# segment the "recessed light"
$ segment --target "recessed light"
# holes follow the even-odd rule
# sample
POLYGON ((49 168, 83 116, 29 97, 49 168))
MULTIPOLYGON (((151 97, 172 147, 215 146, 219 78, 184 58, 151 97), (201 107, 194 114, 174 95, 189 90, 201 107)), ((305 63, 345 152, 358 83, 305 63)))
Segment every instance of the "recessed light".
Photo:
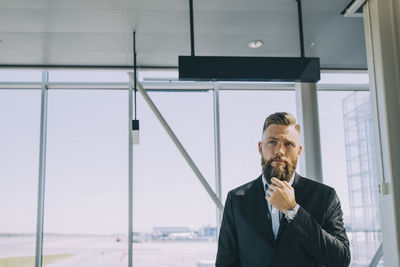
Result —
POLYGON ((263 41, 259 40, 255 40, 250 42, 249 41, 248 46, 251 48, 257 48, 261 47, 264 43, 263 41))

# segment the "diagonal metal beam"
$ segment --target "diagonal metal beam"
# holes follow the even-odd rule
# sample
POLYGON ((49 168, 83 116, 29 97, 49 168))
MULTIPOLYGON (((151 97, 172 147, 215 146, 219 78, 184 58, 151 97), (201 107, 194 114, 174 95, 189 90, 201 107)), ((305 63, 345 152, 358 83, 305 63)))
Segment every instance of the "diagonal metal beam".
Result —
MULTIPOLYGON (((188 153, 183 146, 170 127, 147 93, 145 89, 142 86, 140 82, 137 83, 137 88, 145 100, 160 122, 185 159, 194 172, 197 177, 202 185, 216 205, 223 212, 223 205, 208 183, 205 178, 191 158, 188 153)), ((134 78, 134 73, 128 72, 129 77, 133 82, 134 78)))
POLYGON ((382 259, 383 255, 383 243, 381 243, 374 256, 371 261, 369 265, 369 267, 376 267, 381 259, 382 259))

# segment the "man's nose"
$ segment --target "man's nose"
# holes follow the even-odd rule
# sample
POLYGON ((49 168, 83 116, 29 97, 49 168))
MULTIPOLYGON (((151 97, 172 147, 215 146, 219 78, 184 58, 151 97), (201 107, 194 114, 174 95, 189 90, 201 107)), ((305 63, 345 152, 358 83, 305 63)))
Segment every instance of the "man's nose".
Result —
POLYGON ((281 156, 285 154, 283 153, 285 153, 283 144, 280 144, 277 148, 275 152, 276 155, 280 155, 281 156))

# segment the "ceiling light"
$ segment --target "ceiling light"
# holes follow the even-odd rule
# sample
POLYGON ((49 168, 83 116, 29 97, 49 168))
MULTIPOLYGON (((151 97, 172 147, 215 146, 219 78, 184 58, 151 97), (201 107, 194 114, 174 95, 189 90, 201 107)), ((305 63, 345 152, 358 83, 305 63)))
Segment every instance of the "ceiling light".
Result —
POLYGON ((250 42, 249 41, 248 46, 251 48, 257 48, 261 47, 264 43, 263 41, 259 40, 255 40, 250 42))

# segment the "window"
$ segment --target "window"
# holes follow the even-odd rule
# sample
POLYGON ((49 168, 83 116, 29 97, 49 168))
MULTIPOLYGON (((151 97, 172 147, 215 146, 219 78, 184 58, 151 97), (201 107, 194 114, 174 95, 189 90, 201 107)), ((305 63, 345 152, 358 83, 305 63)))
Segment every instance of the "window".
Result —
MULTIPOLYGON (((134 159, 133 163, 134 175, 134 197, 133 204, 134 208, 133 223, 134 235, 133 260, 134 266, 195 266, 199 263, 206 261, 214 261, 216 253, 216 210, 215 205, 160 123, 142 97, 138 95, 138 118, 140 122, 140 144, 133 147, 134 159)), ((215 189, 214 167, 213 100, 211 91, 202 92, 148 92, 151 98, 206 179, 211 187, 215 189)))
POLYGON ((98 262, 102 262, 103 266, 117 266, 121 264, 127 265, 128 198, 128 92, 107 90, 96 91, 78 90, 49 90, 48 98, 47 152, 43 255, 48 256, 58 257, 63 266, 76 266, 77 262, 85 266, 99 266, 98 262))
MULTIPOLYGON (((344 213, 344 221, 351 245, 352 259, 352 266, 365 266, 369 264, 377 251, 382 241, 380 226, 380 218, 378 206, 378 185, 377 185, 373 135, 372 130, 372 121, 369 91, 349 92, 321 92, 319 94, 319 109, 324 182, 335 188, 340 199, 344 213)), ((382 260, 379 266, 384 266, 382 260)))
POLYGON ((0 90, 0 123, 1 127, 0 134, 0 212, 0 266, 19 266, 23 263, 27 266, 34 266, 36 238, 36 229, 39 153, 40 131, 40 107, 41 95, 39 90, 0 90))

